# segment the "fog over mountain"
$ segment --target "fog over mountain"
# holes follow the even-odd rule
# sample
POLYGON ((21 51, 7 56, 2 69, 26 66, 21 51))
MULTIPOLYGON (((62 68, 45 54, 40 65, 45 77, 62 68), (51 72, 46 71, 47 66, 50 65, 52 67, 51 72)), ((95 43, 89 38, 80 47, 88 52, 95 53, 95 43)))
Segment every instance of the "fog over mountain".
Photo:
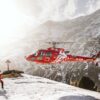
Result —
POLYGON ((76 18, 76 19, 58 22, 52 21, 48 21, 43 24, 42 24, 38 27, 32 30, 28 33, 27 37, 26 37, 18 42, 17 41, 15 46, 11 46, 7 55, 3 56, 1 60, 1 66, 4 66, 5 64, 4 60, 9 59, 12 61, 12 66, 19 67, 19 68, 23 68, 24 70, 31 66, 29 62, 25 60, 25 56, 29 55, 29 54, 37 51, 38 49, 43 48, 47 48, 53 45, 49 45, 46 43, 44 42, 51 41, 70 41, 74 43, 72 44, 64 44, 57 46, 59 47, 63 47, 68 50, 70 50, 70 53, 80 55, 90 56, 92 54, 90 53, 95 53, 95 49, 94 51, 92 51, 93 49, 91 48, 94 48, 98 50, 99 47, 98 40, 100 33, 100 10, 99 10, 94 13, 90 15, 82 17, 76 18), (95 38, 97 42, 90 42, 92 43, 92 47, 91 45, 89 46, 87 45, 90 40, 94 40, 95 38), (97 45, 96 46, 96 47, 93 46, 97 45), (85 52, 84 50, 85 48, 85 52), (96 45, 93 45, 94 44, 96 45))
MULTIPOLYGON (((26 37, 33 32, 33 29, 37 27, 41 24, 45 23, 49 21, 67 21, 65 20, 76 18, 76 17, 90 15, 88 14, 92 13, 100 8, 100 0, 8 0, 4 0, 0 1, 0 13, 1 11, 0 18, 0 49, 0 58, 1 58, 7 55, 10 51, 13 52, 11 48, 15 48, 14 47, 18 41, 24 39, 22 38, 26 37)), ((34 34, 33 35, 34 37, 34 34)))
MULTIPOLYGON (((26 61, 24 57, 33 52, 35 52, 40 48, 46 48, 50 46, 52 46, 45 43, 47 41, 71 41, 75 42, 71 48, 70 44, 63 45, 59 45, 59 47, 63 47, 66 49, 70 50, 73 54, 88 55, 91 53, 90 52, 84 54, 82 50, 83 50, 84 44, 85 43, 92 38, 98 37, 100 34, 100 27, 99 29, 100 24, 100 20, 99 15, 100 17, 100 11, 95 12, 96 10, 100 8, 100 0, 16 0, 14 1, 10 0, 10 2, 14 2, 10 5, 11 8, 7 10, 12 10, 13 4, 16 8, 18 13, 14 13, 15 8, 13 12, 16 16, 20 13, 22 15, 18 16, 19 19, 16 18, 17 26, 20 25, 20 27, 16 27, 16 32, 15 30, 16 35, 12 38, 9 40, 18 40, 10 43, 8 38, 7 45, 2 45, 1 43, 0 55, 1 67, 5 66, 5 62, 4 61, 9 58, 12 62, 12 66, 23 68, 25 69, 31 65, 26 61), (80 46, 76 44, 80 42, 84 43, 80 46), (77 47, 79 47, 80 52, 78 52, 77 47)), ((9 26, 9 24, 4 23, 4 25, 8 25, 9 26)), ((7 32, 9 33, 10 28, 8 27, 9 29, 7 32)), ((15 17, 13 15, 10 19, 15 17)), ((11 24, 14 26, 14 23, 11 24)), ((6 5, 4 7, 8 5, 6 3, 6 5)), ((6 7, 5 12, 7 9, 6 7)), ((6 19, 6 20, 10 20, 8 19, 6 19)))
POLYGON ((100 8, 100 0, 41 0, 43 1, 39 0, 24 0, 18 1, 16 0, 19 8, 22 13, 33 19, 35 19, 35 21, 39 22, 43 21, 41 22, 49 20, 58 21, 69 19, 74 17, 83 16, 91 13, 95 11, 100 8))

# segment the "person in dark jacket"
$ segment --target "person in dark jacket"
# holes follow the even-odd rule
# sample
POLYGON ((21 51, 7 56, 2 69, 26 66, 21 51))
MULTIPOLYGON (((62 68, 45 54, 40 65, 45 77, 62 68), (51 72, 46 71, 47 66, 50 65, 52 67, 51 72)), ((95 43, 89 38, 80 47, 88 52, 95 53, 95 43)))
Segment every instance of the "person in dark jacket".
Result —
POLYGON ((1 71, 0 72, 0 78, 1 88, 4 89, 4 83, 2 79, 3 79, 3 77, 1 71))

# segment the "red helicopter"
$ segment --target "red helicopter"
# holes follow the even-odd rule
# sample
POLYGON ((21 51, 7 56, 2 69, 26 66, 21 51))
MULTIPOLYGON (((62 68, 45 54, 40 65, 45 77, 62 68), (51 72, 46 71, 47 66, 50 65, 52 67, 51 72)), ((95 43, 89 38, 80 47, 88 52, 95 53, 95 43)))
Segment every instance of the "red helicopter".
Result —
POLYGON ((92 57, 77 56, 72 56, 74 55, 69 54, 69 51, 66 51, 62 48, 56 48, 55 46, 56 44, 60 44, 61 42, 48 42, 50 45, 52 43, 53 45, 54 46, 46 49, 44 49, 38 50, 36 53, 32 54, 27 57, 26 56, 26 60, 33 62, 39 63, 42 64, 51 64, 65 62, 95 62, 97 65, 97 58, 100 57, 100 52, 96 55, 95 55, 92 57))

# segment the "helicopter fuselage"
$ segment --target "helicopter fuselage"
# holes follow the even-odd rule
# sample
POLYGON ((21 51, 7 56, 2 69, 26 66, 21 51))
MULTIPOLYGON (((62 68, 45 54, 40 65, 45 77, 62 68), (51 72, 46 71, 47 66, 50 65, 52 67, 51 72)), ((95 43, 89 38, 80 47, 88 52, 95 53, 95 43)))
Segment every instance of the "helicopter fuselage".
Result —
POLYGON ((26 60, 38 63, 45 64, 55 63, 68 62, 73 62, 71 61, 76 62, 93 62, 97 59, 96 58, 90 57, 79 56, 75 56, 68 54, 66 54, 66 51, 62 48, 50 48, 46 49, 45 51, 45 49, 37 51, 36 53, 32 54, 27 57, 26 56, 26 60))
POLYGON ((30 55, 26 58, 29 62, 30 61, 38 63, 43 63, 41 64, 47 63, 51 63, 56 60, 56 59, 58 56, 60 52, 64 52, 64 49, 60 48, 48 48, 47 50, 43 50, 45 49, 37 51, 35 54, 30 55))

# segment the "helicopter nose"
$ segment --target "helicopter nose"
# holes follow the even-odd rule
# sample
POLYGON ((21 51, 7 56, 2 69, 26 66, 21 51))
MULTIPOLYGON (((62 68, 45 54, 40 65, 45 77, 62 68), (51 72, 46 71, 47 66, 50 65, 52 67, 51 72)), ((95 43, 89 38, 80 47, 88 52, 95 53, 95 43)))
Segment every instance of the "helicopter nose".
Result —
POLYGON ((31 56, 27 56, 26 59, 26 60, 30 61, 31 60, 31 56))
POLYGON ((26 57, 26 60, 29 61, 33 61, 34 59, 33 55, 28 55, 30 56, 26 57))
POLYGON ((27 58, 26 56, 26 60, 28 60, 29 62, 30 58, 29 55, 27 58))

